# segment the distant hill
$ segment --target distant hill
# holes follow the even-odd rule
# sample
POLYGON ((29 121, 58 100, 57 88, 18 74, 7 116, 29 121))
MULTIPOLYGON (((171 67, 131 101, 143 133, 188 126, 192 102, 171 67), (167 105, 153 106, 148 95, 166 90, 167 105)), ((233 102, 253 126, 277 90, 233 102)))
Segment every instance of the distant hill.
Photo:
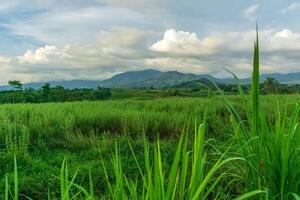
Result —
POLYGON ((163 72, 151 69, 146 69, 148 70, 138 71, 133 71, 121 73, 114 76, 113 77, 100 82, 101 87, 118 88, 131 87, 138 86, 139 83, 148 80, 157 78, 163 75, 165 73, 163 72))
POLYGON ((215 86, 214 84, 218 85, 219 87, 225 84, 223 83, 219 83, 221 82, 214 81, 214 83, 210 80, 206 78, 203 77, 203 78, 192 81, 184 82, 180 84, 173 86, 173 88, 188 88, 192 89, 207 88, 215 88, 215 86))
MULTIPOLYGON (((193 84, 192 81, 213 81, 217 83, 224 84, 231 82, 233 83, 236 81, 232 78, 217 78, 207 74, 198 75, 190 73, 183 73, 176 71, 170 71, 164 72, 156 70, 150 69, 139 71, 131 71, 118 74, 108 79, 102 81, 84 80, 58 81, 50 81, 51 86, 55 86, 60 85, 67 89, 82 88, 95 88, 98 86, 110 88, 147 88, 152 87, 154 88, 175 87, 183 86, 185 84, 193 84)), ((264 74, 259 77, 262 83, 267 77, 272 77, 276 79, 281 83, 286 83, 290 84, 299 83, 300 85, 300 72, 295 73, 291 73, 283 74, 280 73, 264 74)), ((29 88, 38 89, 45 83, 39 82, 35 83, 24 84, 24 88, 29 88)), ((251 78, 241 79, 241 82, 245 84, 251 82, 251 78)), ((7 85, 3 86, 0 86, 0 90, 9 90, 12 88, 7 85)))
MULTIPOLYGON (((236 82, 234 78, 217 78, 207 74, 198 75, 190 73, 183 73, 176 71, 170 71, 164 72, 153 70, 144 70, 142 71, 127 72, 116 75, 111 78, 101 82, 101 86, 115 88, 147 88, 151 87, 158 88, 170 87, 174 86, 178 87, 182 84, 192 84, 193 81, 198 81, 203 82, 205 80, 209 82, 213 81, 214 82, 220 84, 234 83, 236 82)), ((291 73, 285 74, 279 73, 263 74, 259 77, 261 82, 265 81, 267 77, 271 77, 277 79, 281 83, 291 84, 300 83, 300 72, 296 73, 291 73)), ((247 78, 239 80, 244 84, 251 83, 251 78, 247 78)))
POLYGON ((206 78, 213 81, 218 81, 220 80, 212 76, 206 74, 202 75, 198 75, 190 73, 183 73, 176 71, 171 71, 163 72, 155 70, 142 70, 144 71, 127 72, 116 75, 109 79, 105 80, 101 82, 101 86, 105 87, 118 88, 147 88, 151 87, 158 88, 170 87, 178 84, 203 78, 206 78))
MULTIPOLYGON (((288 73, 284 74, 280 73, 275 73, 263 74, 260 76, 260 80, 261 82, 265 81, 267 77, 271 77, 276 79, 277 80, 281 83, 292 84, 300 84, 300 72, 295 72, 297 73, 288 73)), ((243 83, 251 83, 251 78, 247 78, 240 81, 243 83)))

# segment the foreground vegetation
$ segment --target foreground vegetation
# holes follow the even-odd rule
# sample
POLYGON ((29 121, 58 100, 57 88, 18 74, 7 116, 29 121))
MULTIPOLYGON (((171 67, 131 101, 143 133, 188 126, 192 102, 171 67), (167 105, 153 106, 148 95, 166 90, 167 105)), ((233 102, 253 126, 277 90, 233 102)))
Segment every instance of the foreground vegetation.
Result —
MULTIPOLYGON (((110 194, 105 177, 104 165, 108 176, 112 182, 116 175, 111 167, 111 154, 115 149, 115 141, 117 141, 119 157, 122 161, 122 171, 126 177, 139 180, 139 166, 143 172, 145 168, 144 159, 144 133, 150 140, 149 146, 150 156, 154 154, 156 135, 160 136, 160 148, 163 159, 163 168, 166 170, 170 168, 177 146, 177 142, 182 133, 193 133, 195 126, 195 118, 200 124, 207 102, 206 98, 180 98, 176 97, 153 100, 112 100, 93 102, 56 103, 42 104, 26 104, 0 105, 1 175, 3 196, 5 189, 5 174, 8 173, 9 182, 13 189, 13 155, 16 154, 19 174, 19 194, 38 199, 47 198, 48 194, 52 197, 60 197, 60 181, 59 177, 62 161, 66 158, 70 177, 78 170, 75 182, 85 188, 89 188, 89 170, 92 174, 95 197, 109 198, 110 194), (135 159, 132 155, 131 147, 140 166, 136 165, 135 159)), ((215 163, 227 149, 229 150, 223 158, 238 157, 249 152, 237 152, 236 149, 242 149, 232 142, 234 136, 229 113, 223 99, 215 96, 209 98, 209 106, 207 110, 205 141, 210 141, 206 146, 207 150, 206 159, 208 163, 215 163)), ((275 108, 277 98, 280 111, 286 110, 286 116, 290 116, 294 104, 300 101, 300 95, 283 95, 279 96, 270 95, 261 97, 261 107, 268 113, 267 117, 269 122, 273 125, 276 115, 275 108)), ((232 176, 224 176, 214 192, 218 191, 223 198, 228 194, 230 199, 236 195, 259 189, 256 184, 246 187, 247 179, 237 179, 230 187, 226 187, 228 182, 233 180, 232 176)), ((247 169, 247 162, 239 161, 232 163, 227 163, 220 172, 234 172, 236 178, 240 176, 244 177, 247 169)), ((239 114, 245 119, 246 114, 240 97, 233 96, 229 98, 239 114)), ((192 147, 193 137, 191 134, 188 140, 188 150, 192 147)), ((269 163, 261 161, 259 165, 264 167, 267 172, 269 163)), ((273 145, 269 137, 268 142, 260 145, 273 145)), ((72 187, 72 195, 77 194, 76 188, 72 187)), ((294 167, 290 165, 291 171, 296 171, 294 167)), ((246 100, 250 100, 250 96, 245 96, 246 100)))

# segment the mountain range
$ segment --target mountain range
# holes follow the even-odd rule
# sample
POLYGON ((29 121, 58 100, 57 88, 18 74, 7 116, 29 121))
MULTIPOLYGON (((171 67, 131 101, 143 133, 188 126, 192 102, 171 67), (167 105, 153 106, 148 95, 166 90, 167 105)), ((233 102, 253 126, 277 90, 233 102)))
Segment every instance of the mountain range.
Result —
MULTIPOLYGON (((234 78, 217 78, 212 76, 208 74, 197 75, 192 73, 183 73, 176 71, 170 71, 164 72, 156 70, 150 69, 139 71, 131 71, 118 74, 108 79, 100 81, 96 80, 82 80, 60 81, 49 81, 52 87, 60 85, 67 89, 82 88, 97 88, 97 86, 109 88, 147 88, 151 87, 156 88, 160 88, 171 87, 181 85, 188 82, 200 80, 209 80, 217 83, 221 83, 226 84, 235 82, 234 78)), ((271 77, 276 79, 281 83, 291 84, 300 83, 300 71, 295 73, 289 73, 285 74, 279 73, 262 74, 260 77, 260 82, 264 81, 267 77, 271 77)), ((37 82, 35 83, 30 83, 24 84, 23 88, 28 88, 39 89, 45 82, 37 82)), ((241 83, 246 84, 251 82, 251 78, 247 78, 241 79, 241 83)), ((5 86, 0 86, 0 90, 9 90, 12 88, 8 85, 3 85, 5 86)))

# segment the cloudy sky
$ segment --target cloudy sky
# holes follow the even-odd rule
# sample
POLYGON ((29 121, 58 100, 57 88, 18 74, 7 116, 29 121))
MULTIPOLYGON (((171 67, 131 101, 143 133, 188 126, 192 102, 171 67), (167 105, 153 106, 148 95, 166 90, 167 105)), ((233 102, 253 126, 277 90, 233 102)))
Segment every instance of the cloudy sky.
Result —
POLYGON ((300 71, 300 1, 278 0, 251 1, 247 0, 119 0, 0 0, 0 84, 5 84, 8 80, 15 79, 25 82, 30 82, 56 80, 91 79, 101 80, 120 72, 152 68, 164 71, 173 70, 200 74, 207 73, 220 77, 229 76, 220 67, 225 67, 242 77, 250 76, 253 43, 255 35, 255 21, 258 20, 260 31, 261 55, 261 68, 264 73, 279 72, 293 72, 300 71))

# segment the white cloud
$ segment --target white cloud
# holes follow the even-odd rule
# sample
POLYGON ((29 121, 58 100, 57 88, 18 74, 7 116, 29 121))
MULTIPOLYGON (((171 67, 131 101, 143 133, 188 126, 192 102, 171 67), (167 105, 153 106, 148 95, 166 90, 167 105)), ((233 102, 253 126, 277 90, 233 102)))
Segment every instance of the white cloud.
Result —
POLYGON ((71 56, 67 53, 68 47, 62 48, 64 49, 59 49, 55 46, 51 46, 47 45, 44 47, 42 47, 35 50, 36 51, 31 50, 27 50, 27 52, 23 55, 18 57, 20 65, 21 64, 47 64, 50 62, 58 62, 63 59, 65 58, 69 58, 71 56))
POLYGON ((152 51, 159 52, 163 52, 181 54, 192 54, 196 55, 203 54, 211 54, 215 52, 222 41, 222 40, 215 39, 208 37, 204 38, 201 40, 198 38, 196 33, 193 33, 181 31, 177 31, 173 29, 168 29, 164 34, 163 39, 153 44, 150 48, 152 51))
POLYGON ((250 6, 244 10, 243 15, 245 18, 252 21, 256 19, 256 16, 255 15, 259 7, 259 5, 258 4, 254 4, 250 6))
MULTIPOLYGON (((172 30, 167 30, 164 35, 163 39, 153 44, 149 49, 157 53, 158 58, 150 58, 145 60, 145 63, 151 66, 160 66, 168 68, 182 69, 178 71, 183 71, 205 73, 211 73, 219 75, 224 75, 218 67, 220 66, 228 68, 236 74, 244 76, 250 76, 252 60, 252 54, 253 42, 255 38, 255 31, 215 33, 204 37, 200 37, 196 33, 192 33, 172 30)), ((272 29, 267 30, 261 30, 259 34, 262 60, 261 58, 262 72, 276 72, 299 71, 299 65, 300 59, 296 56, 300 54, 300 33, 285 29, 280 30, 272 29), (285 62, 278 62, 281 60, 285 62)))
POLYGON ((295 2, 291 4, 287 7, 283 9, 282 8, 282 13, 292 12, 295 11, 300 10, 300 3, 296 2, 295 2))
POLYGON ((142 69, 147 67, 144 63, 144 58, 151 54, 148 49, 148 40, 155 33, 151 31, 145 31, 132 28, 118 27, 105 31, 100 31, 97 37, 93 42, 85 43, 73 43, 60 47, 52 45, 48 45, 32 50, 28 50, 23 54, 19 56, 14 56, 8 57, 4 56, 0 56, 0 73, 6 75, 0 80, 0 84, 6 84, 9 79, 17 79, 23 82, 61 80, 85 79, 90 80, 101 80, 109 77, 121 71, 136 70, 142 69))
POLYGON ((271 36, 270 41, 269 41, 272 46, 267 49, 271 49, 281 51, 285 50, 288 51, 300 51, 300 33, 298 32, 294 32, 288 29, 284 29, 282 30, 277 32, 272 35, 274 36, 271 36))
MULTIPOLYGON (((178 31, 172 29, 166 31, 162 39, 154 43, 149 49, 155 52, 164 53, 176 56, 197 57, 205 57, 214 55, 219 54, 224 54, 227 52, 234 52, 239 53, 245 52, 252 51, 253 42, 255 38, 255 31, 235 32, 216 33, 200 38, 196 33, 192 33, 188 32, 178 31)), ((269 29, 267 30, 261 30, 259 33, 260 43, 263 48, 263 52, 271 52, 285 50, 300 50, 300 32, 294 32, 288 29, 276 30, 278 29, 269 29)))

